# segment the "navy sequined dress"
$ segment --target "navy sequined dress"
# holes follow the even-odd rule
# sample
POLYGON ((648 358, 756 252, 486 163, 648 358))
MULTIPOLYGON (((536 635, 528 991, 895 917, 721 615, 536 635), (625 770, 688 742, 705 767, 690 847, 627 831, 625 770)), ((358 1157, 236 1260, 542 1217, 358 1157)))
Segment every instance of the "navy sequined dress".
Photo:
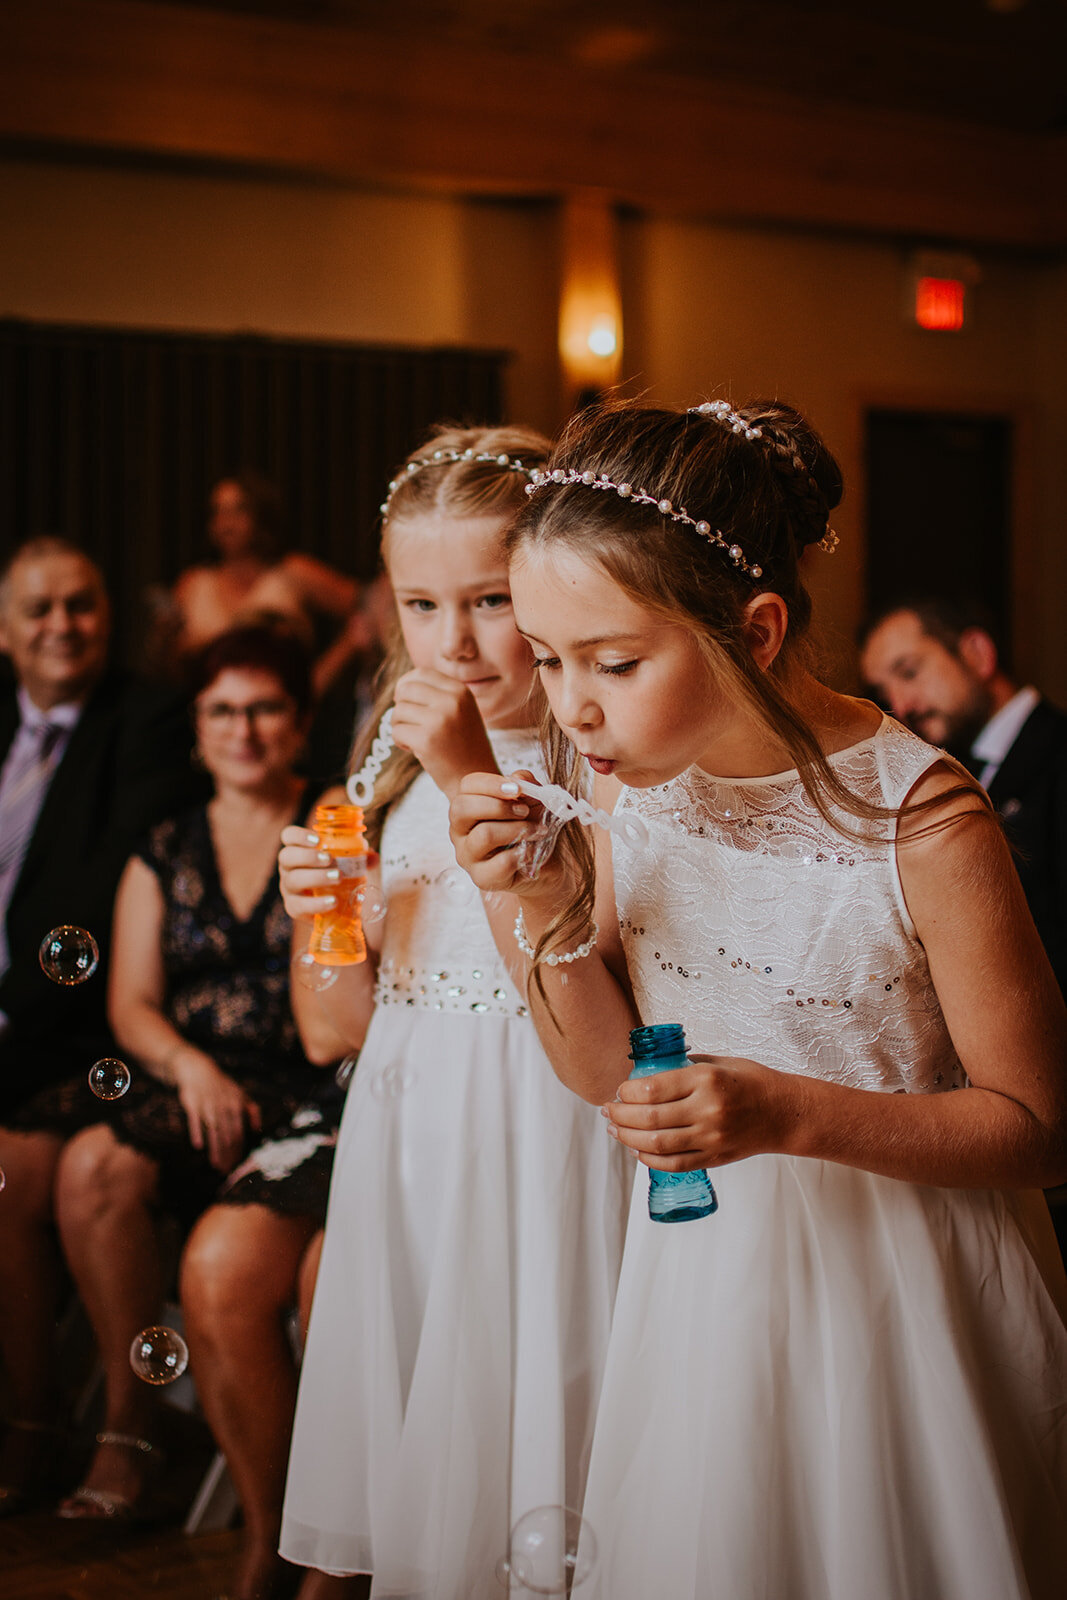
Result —
MULTIPOLYGON (((317 1215, 324 1212, 328 1170, 343 1098, 331 1074, 309 1065, 302 1051, 289 1003, 290 924, 282 902, 276 869, 248 918, 237 918, 222 888, 206 807, 202 806, 155 826, 137 854, 158 879, 165 906, 160 938, 166 978, 165 1013, 188 1043, 202 1050, 259 1105, 262 1121, 261 1135, 248 1134, 239 1170, 246 1170, 254 1145, 284 1141, 307 1158, 317 1153, 317 1177, 299 1185, 297 1195, 282 1196, 282 1180, 292 1180, 304 1161, 266 1163, 253 1190, 231 1184, 223 1198, 271 1203, 267 1191, 277 1182, 278 1209, 317 1215), (289 1144, 295 1118, 301 1144, 289 1144)), ((85 1074, 46 1090, 26 1103, 8 1124, 22 1131, 51 1131, 68 1137, 86 1126, 107 1122, 118 1138, 160 1164, 160 1202, 188 1221, 214 1199, 226 1175, 211 1166, 205 1153, 191 1147, 186 1117, 175 1089, 156 1080, 133 1059, 128 1059, 133 1081, 125 1095, 110 1104, 93 1097, 85 1074)))

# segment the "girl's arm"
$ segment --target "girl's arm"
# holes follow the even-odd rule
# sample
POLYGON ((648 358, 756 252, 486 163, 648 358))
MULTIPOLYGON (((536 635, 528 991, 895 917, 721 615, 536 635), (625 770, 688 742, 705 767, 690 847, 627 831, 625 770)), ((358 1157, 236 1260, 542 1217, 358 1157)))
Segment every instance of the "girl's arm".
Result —
MULTIPOLYGON (((381 933, 381 917, 370 914, 382 904, 378 867, 369 867, 363 926, 367 947, 367 960, 357 965, 335 969, 337 978, 327 989, 314 989, 301 980, 301 957, 306 955, 315 913, 330 910, 336 903, 333 891, 336 871, 328 854, 319 850, 319 838, 310 827, 291 825, 282 831, 279 858, 279 878, 284 906, 293 923, 290 1004, 306 1057, 315 1065, 329 1065, 351 1050, 361 1047, 371 1015, 381 933)), ((339 786, 320 796, 319 804, 343 804, 348 798, 339 786)))
MULTIPOLYGON (((617 924, 608 835, 597 833, 597 943, 590 955, 572 962, 540 967, 548 1002, 547 1007, 532 984, 528 989, 529 1005, 543 1046, 562 1083, 593 1104, 611 1098, 628 1073, 629 1030, 639 1022, 631 993, 617 924)), ((513 931, 516 911, 522 906, 528 941, 534 947, 558 911, 569 903, 570 892, 557 859, 547 862, 534 882, 519 873, 514 846, 539 825, 537 805, 501 791, 507 781, 488 773, 473 773, 464 779, 451 805, 451 833, 458 860, 489 900, 494 931, 503 952, 512 943, 511 965, 518 954, 513 931)), ((610 812, 615 797, 598 784, 594 803, 610 812)), ((519 956, 522 982, 529 976, 530 961, 519 956)))
POLYGON ((142 860, 132 856, 124 870, 116 896, 109 969, 108 1000, 109 1023, 120 1047, 135 1056, 142 1067, 161 1081, 176 1086, 188 1122, 190 1141, 195 1149, 207 1148, 212 1162, 220 1171, 229 1171, 241 1152, 245 1121, 256 1130, 260 1125, 259 1109, 238 1084, 222 1072, 207 1054, 185 1040, 163 1012, 166 984, 161 945, 165 904, 157 877, 142 860))
MULTIPOLYGON (((1030 916, 1008 849, 995 819, 975 798, 947 802, 947 825, 930 832, 931 814, 901 818, 897 857, 907 905, 925 950, 945 1019, 971 1086, 942 1094, 895 1095, 854 1089, 732 1058, 702 1057, 690 1068, 625 1085, 622 1103, 605 1108, 623 1142, 638 1150, 647 1165, 670 1171, 720 1164, 766 1150, 825 1159, 906 1181, 960 1187, 1048 1187, 1064 1180, 1067 1165, 1067 1011, 1030 916)), ((912 798, 920 800, 959 785, 957 776, 936 767, 917 784, 912 798)))
POLYGON ((316 558, 301 552, 290 552, 284 559, 285 570, 296 582, 305 601, 314 608, 339 618, 345 618, 359 600, 360 588, 358 582, 316 558))

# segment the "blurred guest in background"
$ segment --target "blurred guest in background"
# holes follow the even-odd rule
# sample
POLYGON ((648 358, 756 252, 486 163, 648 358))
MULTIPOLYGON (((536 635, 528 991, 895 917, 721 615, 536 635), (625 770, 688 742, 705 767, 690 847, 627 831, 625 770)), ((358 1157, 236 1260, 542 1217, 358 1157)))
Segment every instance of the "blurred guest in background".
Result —
MULTIPOLYGON (((286 1120, 322 1083, 300 1048, 288 1003, 290 926, 279 896, 276 865, 278 832, 306 810, 305 782, 293 772, 306 735, 310 698, 307 657, 296 641, 262 628, 224 634, 202 655, 194 679, 197 753, 215 788, 211 802, 156 826, 122 873, 115 908, 108 1009, 116 1040, 133 1074, 128 1090, 109 1103, 94 1097, 86 1083, 87 1062, 74 1078, 36 1096, 5 1122, 0 1155, 17 1208, 0 1213, 0 1342, 11 1371, 27 1373, 17 1415, 53 1420, 55 1367, 51 1352, 55 1262, 34 1257, 26 1243, 45 1234, 54 1204, 63 1250, 96 1335, 107 1387, 104 1424, 84 1483, 60 1507, 66 1517, 128 1519, 140 1513, 158 1455, 156 1395, 130 1370, 130 1344, 138 1329, 158 1321, 168 1281, 167 1259, 157 1230, 161 1215, 187 1225, 212 1201, 221 1181, 265 1131, 286 1120)), ((7 1484, 13 1495, 33 1492, 32 1470, 7 1484)))
POLYGON ((1061 986, 1067 993, 1067 716, 1043 698, 1034 686, 1020 687, 1009 674, 988 618, 980 608, 927 597, 900 601, 866 625, 861 641, 863 675, 892 714, 930 742, 945 747, 967 766, 989 792, 1016 852, 1016 862, 1031 911, 1061 986))
MULTIPOLYGON (((181 1295, 191 1366, 203 1410, 226 1460, 242 1511, 242 1546, 227 1600, 273 1600, 276 1593, 289 1592, 295 1570, 278 1555, 280 1521, 299 1373, 289 1319, 295 1306, 305 1335, 313 1293, 346 1078, 327 1071, 319 1091, 272 1138, 264 1141, 231 1174, 219 1199, 196 1223, 181 1262, 181 1295)), ((338 1037, 335 1056, 344 1055, 348 1046, 338 1037)))
POLYGON ((319 697, 309 741, 308 769, 327 783, 342 781, 347 772, 350 753, 375 705, 375 679, 397 618, 391 586, 382 573, 364 588, 358 605, 334 641, 316 664, 315 682, 319 697))
POLYGON ((360 595, 357 582, 307 554, 283 550, 281 504, 275 486, 251 472, 216 482, 209 499, 208 534, 215 560, 186 569, 179 577, 173 590, 168 652, 170 670, 179 674, 184 663, 219 633, 242 623, 269 623, 291 632, 315 653, 322 643, 322 623, 336 625, 351 613, 360 595))
MULTIPOLYGON (((101 572, 77 546, 57 537, 38 537, 17 548, 0 575, 0 647, 10 659, 15 684, 0 692, 0 1123, 7 1123, 21 1104, 47 1086, 75 1076, 84 1090, 89 1066, 110 1049, 105 1010, 105 979, 115 887, 134 840, 148 825, 205 792, 190 763, 191 737, 185 707, 172 696, 106 666, 111 612, 101 572), (76 986, 56 986, 40 968, 38 949, 49 930, 69 923, 89 930, 99 947, 103 972, 76 986)), ((51 1340, 61 1273, 50 1219, 52 1161, 35 1162, 28 1141, 1 1136, 0 1166, 7 1179, 0 1216, 0 1304, 9 1311, 0 1324, 0 1364, 4 1366, 11 1419, 0 1441, 0 1516, 20 1508, 27 1487, 56 1456, 51 1340)))

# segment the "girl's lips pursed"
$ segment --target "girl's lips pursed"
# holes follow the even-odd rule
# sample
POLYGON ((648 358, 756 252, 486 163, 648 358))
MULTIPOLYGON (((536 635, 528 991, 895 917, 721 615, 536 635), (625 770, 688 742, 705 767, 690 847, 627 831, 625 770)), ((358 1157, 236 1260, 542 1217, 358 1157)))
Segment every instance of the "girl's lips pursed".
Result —
POLYGON ((610 775, 617 765, 616 761, 597 757, 590 755, 586 755, 585 758, 594 771, 599 775, 610 775))

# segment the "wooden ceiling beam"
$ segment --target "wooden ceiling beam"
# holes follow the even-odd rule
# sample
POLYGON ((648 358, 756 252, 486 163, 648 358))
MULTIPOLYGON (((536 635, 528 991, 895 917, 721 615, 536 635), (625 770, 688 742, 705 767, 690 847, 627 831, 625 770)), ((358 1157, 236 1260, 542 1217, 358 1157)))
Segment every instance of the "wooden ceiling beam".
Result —
POLYGON ((441 187, 466 193, 559 194, 590 187, 645 209, 735 220, 761 220, 1059 251, 1067 246, 1067 140, 907 114, 807 101, 626 69, 582 65, 545 41, 521 57, 357 30, 129 0, 5 0, 0 10, 0 139, 225 161, 376 184, 441 187))

